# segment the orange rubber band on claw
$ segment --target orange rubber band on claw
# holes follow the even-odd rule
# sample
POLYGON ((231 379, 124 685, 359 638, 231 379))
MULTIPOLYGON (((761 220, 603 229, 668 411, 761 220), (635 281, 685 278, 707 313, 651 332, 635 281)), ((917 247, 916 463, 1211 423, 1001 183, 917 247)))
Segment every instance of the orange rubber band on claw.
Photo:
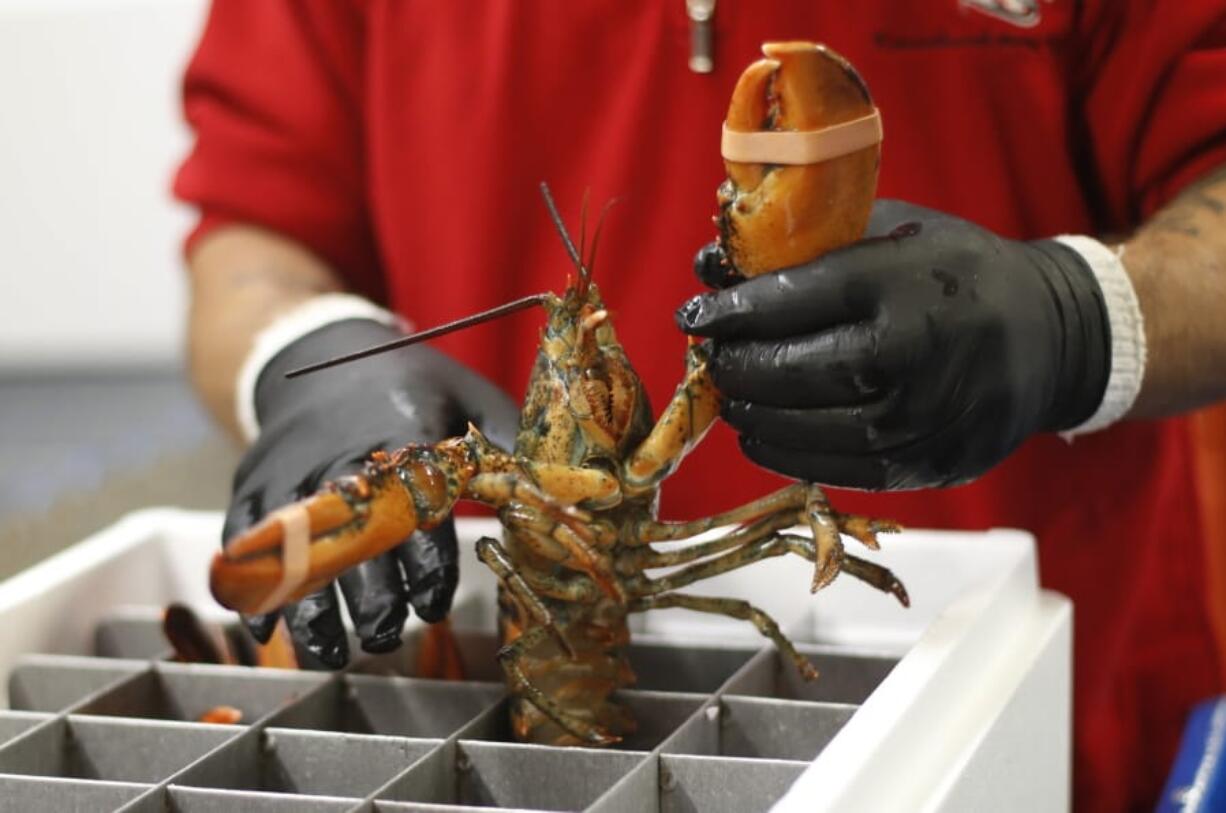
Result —
POLYGON ((282 574, 280 582, 253 613, 257 615, 270 612, 283 606, 287 598, 305 583, 309 574, 310 546, 310 514, 305 506, 295 503, 279 509, 268 515, 267 521, 278 522, 282 525, 282 574))
POLYGON ((721 143, 721 153, 724 159, 735 162, 783 165, 807 165, 825 162, 880 143, 884 139, 880 112, 875 110, 868 115, 842 123, 810 131, 733 131, 724 124, 721 143))

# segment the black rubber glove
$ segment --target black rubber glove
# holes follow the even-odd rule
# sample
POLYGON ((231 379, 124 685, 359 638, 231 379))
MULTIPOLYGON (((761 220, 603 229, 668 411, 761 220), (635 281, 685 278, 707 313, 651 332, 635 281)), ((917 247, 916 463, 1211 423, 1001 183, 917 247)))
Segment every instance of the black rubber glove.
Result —
MULTIPOLYGON (((711 339, 713 380, 725 397, 722 416, 740 433, 744 454, 767 468, 810 481, 864 489, 909 489, 960 484, 977 478, 1004 458, 1034 432, 1075 427, 1094 413, 1104 393, 1110 366, 1110 333, 1101 289, 1079 254, 1054 241, 1020 242, 1005 239, 962 219, 902 202, 884 200, 876 203, 865 240, 804 265, 742 282, 691 299, 676 312, 681 330, 711 339)), ((706 283, 719 286, 735 281, 718 249, 708 246, 696 257, 696 273, 706 283)))
MULTIPOLYGON (((357 470, 373 450, 397 448, 411 442, 432 442, 464 433, 470 419, 495 443, 508 449, 517 426, 518 408, 501 390, 477 374, 429 347, 414 346, 289 380, 283 376, 287 370, 398 338, 402 333, 371 319, 352 319, 325 326, 293 342, 267 363, 258 380, 255 399, 261 434, 242 459, 234 479, 233 496, 222 533, 225 540, 241 532, 275 508, 314 493, 325 482, 357 470)), ((409 602, 424 621, 437 622, 448 613, 458 579, 457 544, 453 524, 449 522, 430 531, 417 533, 397 548, 348 571, 337 580, 365 651, 382 653, 398 646, 409 602)), ((297 645, 327 667, 344 666, 349 654, 335 586, 330 586, 282 610, 297 645)), ((245 619, 253 634, 262 641, 269 639, 279 613, 245 619)))

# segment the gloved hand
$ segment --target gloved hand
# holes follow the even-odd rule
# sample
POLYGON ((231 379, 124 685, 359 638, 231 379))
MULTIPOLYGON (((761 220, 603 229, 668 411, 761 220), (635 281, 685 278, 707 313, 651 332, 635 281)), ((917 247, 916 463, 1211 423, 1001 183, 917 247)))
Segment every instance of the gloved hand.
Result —
MULTIPOLYGON (((866 489, 907 489, 960 484, 981 476, 1036 431, 1071 429, 1089 417, 1101 402, 1110 369, 1110 332, 1102 292, 1087 264, 1077 252, 1055 241, 1019 242, 1002 238, 965 220, 902 202, 883 200, 876 203, 865 240, 804 265, 741 282, 691 299, 676 312, 681 330, 711 339, 713 379, 724 397, 722 416, 740 433, 743 453, 766 468, 810 481, 866 489)), ((696 257, 696 274, 716 287, 732 282, 718 249, 708 246, 696 257)))
MULTIPOLYGON (((251 526, 271 510, 314 493, 324 482, 358 470, 372 451, 397 448, 411 442, 433 442, 465 432, 468 420, 479 426, 494 443, 509 449, 518 423, 518 408, 500 389, 469 369, 427 346, 413 346, 290 380, 283 376, 288 370, 398 338, 401 332, 372 319, 350 319, 326 325, 290 343, 262 369, 254 397, 261 433, 243 457, 234 479, 233 496, 222 535, 227 540, 251 526)), ((408 603, 428 622, 439 621, 448 613, 458 577, 457 542, 451 521, 432 530, 417 532, 401 546, 348 571, 337 580, 364 650, 381 653, 398 647, 408 603)), ((282 610, 296 643, 329 668, 344 666, 349 654, 334 584, 282 610)), ((272 633, 278 612, 244 619, 255 636, 265 642, 272 633)))

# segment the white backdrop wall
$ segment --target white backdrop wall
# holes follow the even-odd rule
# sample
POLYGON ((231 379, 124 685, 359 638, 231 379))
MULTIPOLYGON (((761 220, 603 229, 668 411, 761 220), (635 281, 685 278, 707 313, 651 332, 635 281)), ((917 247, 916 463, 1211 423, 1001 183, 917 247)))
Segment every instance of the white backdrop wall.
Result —
POLYGON ((206 0, 0 0, 0 371, 177 365, 181 360, 186 294, 180 243, 192 221, 191 213, 170 200, 171 174, 190 143, 179 100, 180 75, 200 33, 206 0))

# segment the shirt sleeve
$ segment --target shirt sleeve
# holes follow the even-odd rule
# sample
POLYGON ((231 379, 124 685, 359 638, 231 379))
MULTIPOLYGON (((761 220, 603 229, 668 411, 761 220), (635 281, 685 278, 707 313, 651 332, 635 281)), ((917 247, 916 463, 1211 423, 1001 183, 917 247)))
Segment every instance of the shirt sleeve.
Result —
POLYGON ((196 139, 174 182, 174 195, 198 208, 201 219, 188 238, 188 247, 218 226, 239 222, 265 227, 298 241, 328 262, 355 290, 381 300, 383 290, 368 212, 364 174, 362 74, 363 22, 358 9, 338 0, 214 0, 200 43, 187 68, 183 88, 185 113, 196 139))
POLYGON ((1131 228, 1175 196, 1182 188, 1215 167, 1226 164, 1226 3, 1222 0, 1184 0, 1178 4, 1147 1, 1103 0, 1088 4, 1081 21, 1083 68, 1079 93, 1091 162, 1107 216, 1106 229, 1131 228))

